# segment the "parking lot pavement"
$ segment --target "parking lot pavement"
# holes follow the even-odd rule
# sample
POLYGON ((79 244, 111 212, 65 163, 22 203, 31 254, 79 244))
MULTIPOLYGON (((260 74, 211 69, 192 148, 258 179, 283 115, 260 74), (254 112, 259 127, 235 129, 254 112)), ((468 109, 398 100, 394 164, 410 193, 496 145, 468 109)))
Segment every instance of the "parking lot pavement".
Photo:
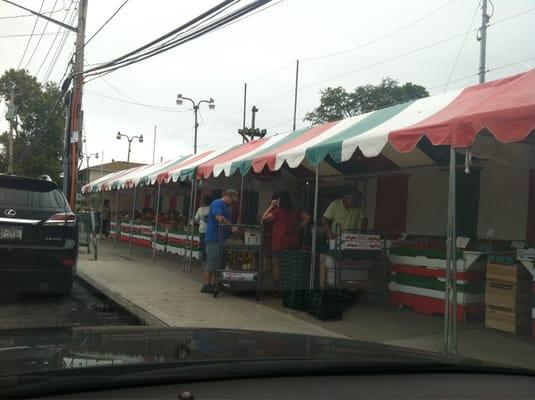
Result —
POLYGON ((0 297, 0 329, 35 328, 64 327, 133 325, 139 325, 138 319, 102 297, 92 289, 76 281, 70 295, 66 297, 61 297, 45 295, 12 295, 0 297))

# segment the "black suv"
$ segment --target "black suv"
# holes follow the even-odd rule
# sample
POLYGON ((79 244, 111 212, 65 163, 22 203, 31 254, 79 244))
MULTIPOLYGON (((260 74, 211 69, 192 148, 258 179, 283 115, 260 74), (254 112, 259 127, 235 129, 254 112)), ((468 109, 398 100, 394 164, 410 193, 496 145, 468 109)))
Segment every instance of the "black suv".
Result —
POLYGON ((41 179, 18 176, 0 175, 0 284, 5 290, 23 293, 47 293, 66 295, 70 293, 78 261, 78 222, 65 197, 56 184, 45 176, 41 179))

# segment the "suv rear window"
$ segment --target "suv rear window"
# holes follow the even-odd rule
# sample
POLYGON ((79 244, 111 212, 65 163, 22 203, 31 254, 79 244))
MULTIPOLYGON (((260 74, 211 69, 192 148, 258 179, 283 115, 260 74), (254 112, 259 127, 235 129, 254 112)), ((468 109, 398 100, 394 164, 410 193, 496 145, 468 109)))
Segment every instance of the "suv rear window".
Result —
POLYGON ((65 198, 61 192, 54 183, 45 181, 31 180, 0 179, 0 207, 16 207, 30 209, 70 210, 65 198))

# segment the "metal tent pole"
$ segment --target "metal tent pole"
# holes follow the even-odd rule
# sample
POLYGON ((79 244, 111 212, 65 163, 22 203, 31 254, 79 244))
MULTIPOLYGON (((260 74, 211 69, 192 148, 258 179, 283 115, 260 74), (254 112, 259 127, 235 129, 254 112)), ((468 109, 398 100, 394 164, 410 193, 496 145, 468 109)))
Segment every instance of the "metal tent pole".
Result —
POLYGON ((457 354, 457 308, 456 265, 457 258, 456 243, 456 155, 455 148, 451 146, 450 151, 448 205, 447 249, 446 272, 445 295, 444 340, 444 353, 457 354))
MULTIPOLYGON (((194 224, 193 222, 190 226, 190 246, 189 251, 190 256, 188 262, 188 272, 191 272, 191 268, 193 260, 193 255, 192 257, 193 252, 194 224)), ((194 219, 195 213, 195 207, 197 200, 198 183, 196 179, 194 182, 193 191, 193 201, 191 210, 192 210, 190 218, 191 220, 194 219)))
POLYGON ((161 182, 158 182, 157 196, 156 203, 156 210, 154 228, 152 236, 153 241, 152 244, 153 252, 152 256, 152 260, 154 263, 156 256, 156 247, 155 249, 158 226, 159 214, 160 203, 161 187, 161 182))
POLYGON ((134 186, 134 190, 132 206, 132 212, 130 226, 130 230, 129 247, 128 249, 129 253, 132 253, 132 245, 133 233, 134 217, 136 201, 137 190, 137 186, 134 186))
POLYGON ((316 254, 317 231, 318 223, 317 225, 318 213, 318 206, 319 184, 319 162, 315 168, 315 186, 314 195, 313 218, 312 243, 311 250, 311 255, 310 278, 310 289, 314 289, 315 285, 316 254))
POLYGON ((115 248, 117 248, 118 238, 120 234, 119 223, 119 190, 116 191, 115 210, 116 210, 115 227, 114 247, 115 248))
MULTIPOLYGON (((194 191, 194 186, 196 182, 196 179, 193 179, 191 188, 190 193, 190 202, 188 212, 188 216, 186 222, 186 228, 187 228, 186 232, 189 232, 189 228, 192 212, 193 205, 194 191)), ((187 256, 187 249, 189 241, 186 237, 186 242, 183 261, 183 272, 187 272, 188 265, 187 264, 188 257, 187 256)))
POLYGON ((242 173, 241 178, 240 194, 239 205, 239 213, 238 215, 239 219, 238 223, 243 223, 242 213, 243 209, 243 200, 244 182, 244 176, 242 173))

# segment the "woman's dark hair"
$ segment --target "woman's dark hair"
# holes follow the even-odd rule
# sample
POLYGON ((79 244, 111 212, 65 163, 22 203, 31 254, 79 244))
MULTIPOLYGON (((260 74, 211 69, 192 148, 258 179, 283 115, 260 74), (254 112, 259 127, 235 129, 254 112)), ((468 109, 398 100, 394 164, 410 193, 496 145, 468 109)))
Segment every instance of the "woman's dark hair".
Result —
POLYGON ((211 203, 212 199, 210 195, 204 195, 202 199, 204 205, 209 206, 211 203))
POLYGON ((279 192, 279 207, 280 207, 285 210, 289 210, 293 208, 291 198, 288 192, 286 191, 283 191, 279 192))
POLYGON ((280 192, 273 192, 271 199, 272 200, 280 199, 279 198, 280 192))

